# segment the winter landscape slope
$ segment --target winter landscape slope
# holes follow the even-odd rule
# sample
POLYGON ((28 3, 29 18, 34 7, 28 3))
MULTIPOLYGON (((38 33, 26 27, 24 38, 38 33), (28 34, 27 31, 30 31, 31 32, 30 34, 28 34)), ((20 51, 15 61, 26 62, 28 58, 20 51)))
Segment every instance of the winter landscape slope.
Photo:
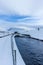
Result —
MULTIPOLYGON (((23 26, 22 24, 18 23, 18 24, 13 22, 12 24, 12 22, 8 22, 4 21, 4 23, 1 19, 0 21, 0 37, 3 36, 10 34, 16 31, 17 32, 21 34, 28 34, 32 37, 36 38, 41 39, 43 40, 43 25, 42 27, 40 26, 34 26, 35 25, 31 26, 32 25, 26 26, 25 25, 23 26), (39 31, 38 28, 38 27, 39 27, 39 31)), ((11 35, 6 37, 0 38, 0 65, 13 65, 12 57, 11 46, 11 35)), ((21 56, 20 55, 20 57, 21 57, 21 56)), ((19 65, 19 64, 18 63, 18 65, 19 65)), ((24 65, 25 65, 25 64, 24 63, 24 65)))

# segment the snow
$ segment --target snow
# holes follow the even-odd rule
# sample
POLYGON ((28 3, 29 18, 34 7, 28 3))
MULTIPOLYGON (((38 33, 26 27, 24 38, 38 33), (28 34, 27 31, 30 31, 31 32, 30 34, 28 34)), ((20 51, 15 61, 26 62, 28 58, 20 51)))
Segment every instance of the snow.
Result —
POLYGON ((6 36, 8 37, 0 38, 0 65, 13 65, 12 62, 12 58, 11 45, 11 36, 6 36))
POLYGON ((13 38, 14 48, 15 51, 16 49, 16 65, 26 65, 22 58, 22 57, 17 47, 14 36, 13 38))
MULTIPOLYGON (((6 22, 0 21, 0 31, 5 31, 3 32, 5 33, 1 32, 3 33, 0 32, 0 36, 3 36, 7 34, 10 34, 17 30, 19 33, 23 34, 27 34, 31 35, 31 37, 37 38, 43 40, 43 28, 40 28, 40 30, 37 29, 37 25, 36 27, 32 27, 30 26, 29 28, 25 27, 20 27, 19 25, 21 24, 18 25, 14 23, 10 22, 6 22), (12 30, 9 30, 10 29, 12 30), (14 31, 14 29, 15 29, 15 30, 14 31)), ((12 55, 11 46, 11 35, 9 36, 5 36, 7 37, 0 38, 0 65, 13 65, 12 55)), ((17 59, 17 65, 25 65, 25 64, 22 58, 16 45, 15 39, 13 37, 14 46, 14 50, 16 50, 17 56, 16 55, 17 59)))
POLYGON ((26 32, 28 34, 32 36, 30 37, 36 38, 42 40, 43 40, 43 28, 39 28, 41 29, 39 30, 36 28, 35 30, 31 30, 26 32))
MULTIPOLYGON (((11 35, 1 38, 0 39, 0 65, 13 65, 13 59, 12 54, 11 41, 11 35)), ((25 65, 24 61, 23 60, 17 47, 16 44, 14 36, 13 35, 13 39, 12 39, 14 46, 13 50, 16 50, 16 65, 25 65)), ((2 33, 2 36, 6 35, 2 33)), ((14 62, 15 62, 15 61, 14 60, 14 62)))

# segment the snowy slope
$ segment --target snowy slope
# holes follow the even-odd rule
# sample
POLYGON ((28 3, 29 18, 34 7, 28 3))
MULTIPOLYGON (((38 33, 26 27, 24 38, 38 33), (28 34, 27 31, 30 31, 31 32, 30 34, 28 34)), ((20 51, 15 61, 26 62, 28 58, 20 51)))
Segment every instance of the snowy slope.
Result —
POLYGON ((0 65, 13 65, 12 58, 11 45, 11 36, 6 36, 8 37, 0 38, 0 65))
MULTIPOLYGON (((3 29, 0 29, 0 65, 13 65, 13 59, 12 55, 11 42, 11 35, 7 36, 6 35, 10 34, 16 31, 17 30, 19 30, 19 33, 21 29, 17 28, 15 30, 14 26, 15 24, 14 23, 4 22, 3 21, 0 23, 0 27, 3 29), (2 36, 3 38, 1 38, 2 36), (2 27, 2 25, 3 25, 3 26, 2 27), (10 29, 11 29, 11 30, 10 31, 10 29), (4 36, 5 36, 6 37, 4 37, 4 36)), ((17 65, 24 64, 22 65, 26 65, 25 64, 19 52, 19 51, 15 45, 15 47, 14 51, 16 48, 17 52, 17 65), (18 60, 19 60, 19 61, 18 62, 18 60)), ((17 44, 15 42, 15 38, 14 40, 14 44, 17 44)))
MULTIPOLYGON (((31 28, 31 26, 27 28, 26 26, 23 27, 22 25, 20 26, 21 25, 16 23, 12 22, 14 23, 10 22, 5 22, 4 20, 4 23, 1 19, 0 24, 0 37, 6 35, 6 34, 10 34, 16 31, 22 34, 28 34, 32 36, 30 37, 39 38, 37 39, 42 39, 43 41, 43 28, 40 28, 40 30, 36 29, 38 28, 33 26, 31 28)), ((11 35, 3 38, 0 38, 0 65, 13 65, 12 57, 11 46, 11 35)), ((23 65, 25 65, 25 62, 24 64, 23 60, 20 54, 18 49, 17 48, 16 46, 15 48, 17 51, 18 56, 17 56, 19 60, 19 62, 18 61, 17 59, 18 65, 20 64, 18 63, 22 64, 23 62, 23 65), (23 61, 21 62, 20 63, 21 60, 23 61), (21 59, 19 59, 20 57, 21 59)), ((15 39, 12 40, 15 42, 15 39)), ((14 44, 15 44, 15 43, 14 42, 14 44)))
MULTIPOLYGON (((43 25, 40 25, 40 27, 37 23, 37 26, 32 25, 34 24, 28 25, 27 25, 23 23, 20 22, 19 24, 19 22, 17 23, 4 21, 2 20, 0 20, 0 31, 3 31, 11 33, 12 32, 17 31, 23 34, 25 34, 23 33, 29 34, 33 37, 41 39, 43 39, 43 25), (39 26, 40 30, 38 31, 37 27, 38 28, 39 26), (23 25, 24 25, 24 26, 23 27, 23 25)), ((0 34, 1 34, 1 33, 0 32, 0 34)))
POLYGON ((43 40, 43 29, 40 28, 40 30, 37 29, 33 30, 27 31, 27 34, 31 35, 31 37, 36 38, 42 40, 43 40))

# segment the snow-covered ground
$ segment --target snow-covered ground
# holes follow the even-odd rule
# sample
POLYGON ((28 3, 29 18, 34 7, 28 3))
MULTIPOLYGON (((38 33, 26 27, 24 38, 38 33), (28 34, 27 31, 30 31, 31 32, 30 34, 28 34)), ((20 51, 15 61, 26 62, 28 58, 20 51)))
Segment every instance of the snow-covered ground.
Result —
MULTIPOLYGON (((2 20, 0 20, 0 31, 4 31, 8 33, 9 32, 10 33, 16 31, 21 32, 19 33, 25 34, 23 33, 29 34, 33 37, 40 39, 42 39, 43 41, 43 24, 41 28, 40 24, 39 26, 37 25, 37 26, 31 25, 33 26, 29 25, 28 26, 25 24, 20 22, 19 24, 19 22, 17 23, 4 21, 2 20), (39 30, 38 31, 38 27, 41 29, 39 30), (23 25, 24 25, 24 26, 23 27, 23 25)), ((1 34, 1 33, 0 32, 0 34, 1 34)), ((5 32, 5 34, 6 34, 6 33, 5 32)))
POLYGON ((36 27, 34 30, 31 30, 27 31, 27 34, 31 35, 31 37, 36 38, 42 40, 43 40, 43 29, 39 28, 41 29, 39 31, 36 27))
MULTIPOLYGON (((12 49, 11 49, 11 33, 12 33, 16 31, 13 29, 15 24, 14 23, 10 23, 9 22, 7 23, 7 22, 4 22, 2 21, 2 22, 0 22, 0 65, 13 65, 12 49), (10 34, 9 36, 6 36, 7 35, 10 34), (11 29, 10 32, 9 29, 11 29), (3 38, 1 38, 2 36, 3 38), (12 29, 11 28, 12 28, 12 29), (5 37, 4 36, 5 36, 5 37)), ((17 55, 16 55, 16 59, 17 61, 16 61, 16 65, 25 65, 24 61, 23 60, 16 45, 15 39, 13 38, 13 42, 14 42, 14 50, 16 50, 16 53, 17 55)), ((20 33, 20 30, 17 28, 16 30, 18 29, 20 33)))
MULTIPOLYGON (((5 36, 7 37, 0 38, 0 65, 13 65, 13 61, 12 52, 11 43, 12 45, 11 39, 11 35, 9 36, 5 36)), ((25 65, 24 61, 23 60, 17 47, 16 44, 14 37, 14 35, 12 39, 14 45, 13 48, 14 46, 13 50, 16 50, 16 65, 25 65)), ((15 61, 14 62, 15 64, 15 61)))
MULTIPOLYGON (((31 37, 37 38, 43 40, 43 28, 40 28, 38 31, 37 27, 31 27, 31 26, 27 28, 27 27, 24 26, 24 28, 21 24, 21 28, 19 23, 17 26, 17 24, 10 22, 6 22, 0 21, 0 37, 5 35, 10 34, 16 31, 17 31, 22 34, 27 34, 31 35, 31 37)), ((0 65, 13 65, 12 55, 11 44, 11 35, 1 38, 0 39, 0 65)), ((25 65, 25 64, 22 58, 16 45, 15 39, 13 37, 14 47, 15 45, 14 50, 17 50, 17 57, 16 55, 17 59, 17 65, 25 65), (20 60, 20 58, 21 58, 21 59, 20 60), (22 61, 21 62, 21 60, 22 60, 22 61)))
POLYGON ((11 44, 11 36, 6 36, 8 37, 0 38, 0 65, 13 65, 12 57, 11 44))

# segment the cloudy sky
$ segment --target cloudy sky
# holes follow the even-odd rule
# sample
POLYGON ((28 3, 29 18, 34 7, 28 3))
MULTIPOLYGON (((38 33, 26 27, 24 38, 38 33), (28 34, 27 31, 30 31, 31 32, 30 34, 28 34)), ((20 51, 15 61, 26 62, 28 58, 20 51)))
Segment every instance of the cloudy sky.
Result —
MULTIPOLYGON (((0 20, 3 20, 3 23, 5 21, 17 23, 18 25, 18 22, 22 23, 20 22, 25 23, 26 23, 27 26, 29 23, 33 25, 35 24, 38 25, 36 24, 43 25, 43 0, 0 0, 0 20)), ((1 22, 0 21, 0 23, 1 23, 1 22)))
MULTIPOLYGON (((13 27, 17 28, 15 27, 27 30, 29 30, 28 26, 31 25, 31 26, 36 25, 42 25, 43 27, 43 0, 0 0, 0 30, 5 30, 6 32, 6 27, 8 29, 9 27, 13 27)), ((12 43, 11 42, 9 37, 8 39, 7 37, 3 39, 0 39, 0 43, 1 41, 0 46, 0 65, 12 65, 12 64, 11 60, 12 62, 11 57, 10 55, 9 57, 10 53, 9 51, 12 51, 8 48, 10 48, 10 44, 9 43, 12 43), (8 41, 10 41, 9 42, 8 44, 8 41), (10 61, 9 59, 10 57, 10 61), (7 41, 6 40, 7 38, 7 41), (6 42, 6 43, 5 44, 5 42, 6 42), (8 49, 9 49, 9 50, 8 51, 8 49), (6 52, 6 50, 7 50, 7 51, 6 52), (3 54, 3 52, 4 52, 4 53, 3 54)))

